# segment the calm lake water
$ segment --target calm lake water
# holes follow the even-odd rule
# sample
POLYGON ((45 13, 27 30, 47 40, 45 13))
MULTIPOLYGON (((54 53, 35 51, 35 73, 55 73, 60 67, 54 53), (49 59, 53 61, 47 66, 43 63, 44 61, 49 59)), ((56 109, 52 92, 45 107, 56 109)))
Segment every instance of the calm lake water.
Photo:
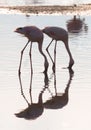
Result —
MULTIPOLYGON (((0 14, 0 104, 1 102, 0 111, 0 129, 3 130, 35 130, 39 129, 40 130, 61 130, 59 129, 66 130, 91 130, 91 100, 90 102, 91 96, 91 60, 91 16, 82 16, 79 18, 83 21, 78 25, 78 29, 74 34, 74 24, 68 24, 68 21, 72 22, 73 16, 71 15, 60 15, 56 16, 50 15, 49 16, 45 15, 33 16, 27 17, 24 15, 18 15, 0 14), (43 63, 44 65, 43 57, 39 53, 37 46, 37 42, 33 44, 32 52, 33 74, 31 86, 30 87, 31 78, 30 72, 29 51, 29 45, 24 54, 23 58, 22 67, 22 71, 20 79, 21 82, 19 82, 18 71, 20 57, 20 53, 22 49, 27 41, 27 39, 13 32, 18 27, 24 26, 27 25, 35 25, 41 29, 46 26, 57 26, 62 27, 67 30, 68 27, 69 31, 69 45, 73 56, 75 61, 73 68, 74 73, 69 73, 68 69, 62 69, 68 66, 69 58, 64 46, 63 42, 58 42, 57 47, 57 62, 56 75, 53 74, 52 69, 52 64, 45 49, 48 45, 51 39, 45 35, 44 36, 43 50, 47 57, 50 65, 48 71, 48 76, 41 73, 44 69, 43 63), (31 87, 32 100, 33 104, 38 102, 38 98, 42 93, 43 103, 53 96, 54 102, 52 102, 54 109, 46 103, 41 107, 39 112, 36 107, 36 113, 40 112, 40 116, 34 120, 30 120, 16 117, 14 114, 26 109, 25 113, 22 115, 27 117, 25 118, 30 118, 26 114, 28 105, 24 98, 25 95, 27 100, 31 105, 31 97, 29 93, 30 88, 31 87), (65 93, 65 100, 60 99, 61 93, 65 93), (56 95, 58 92, 59 97, 54 98, 56 95), (64 91, 68 88, 69 89, 68 93, 64 91), (50 88, 43 89, 48 86, 50 88), (54 104, 56 100, 56 105, 54 104)), ((49 49, 51 55, 53 56, 54 42, 49 49)))
POLYGON ((58 0, 16 0, 18 1, 14 0, 0 0, 0 5, 12 6, 13 4, 13 6, 26 5, 66 5, 79 4, 84 4, 91 3, 91 0, 62 0, 64 1, 58 0))

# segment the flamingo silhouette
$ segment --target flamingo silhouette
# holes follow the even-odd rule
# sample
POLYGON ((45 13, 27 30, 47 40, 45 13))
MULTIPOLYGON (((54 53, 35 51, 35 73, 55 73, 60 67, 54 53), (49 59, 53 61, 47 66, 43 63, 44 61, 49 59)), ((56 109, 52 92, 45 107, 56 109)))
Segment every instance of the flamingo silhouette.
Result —
MULTIPOLYGON (((22 61, 23 53, 25 49, 29 43, 30 41, 31 43, 31 47, 32 49, 32 44, 33 42, 37 42, 38 43, 38 47, 39 51, 44 58, 44 69, 45 67, 44 73, 47 72, 48 66, 49 64, 45 55, 42 50, 43 38, 44 38, 43 33, 40 29, 35 26, 26 26, 24 27, 20 27, 15 30, 15 32, 19 33, 23 35, 28 38, 28 41, 24 47, 21 52, 20 64, 19 65, 19 70, 18 71, 20 75, 21 71, 21 67, 22 61)), ((30 48, 30 54, 29 52, 30 55, 30 59, 31 57, 31 50, 30 48)))
POLYGON ((16 116, 16 117, 28 119, 29 121, 29 119, 33 120, 37 118, 42 115, 44 108, 42 99, 42 95, 45 90, 45 87, 40 93, 38 99, 38 103, 32 103, 34 102, 30 103, 32 104, 28 103, 28 107, 23 110, 20 112, 15 114, 16 116))
POLYGON ((55 95, 53 96, 48 100, 44 103, 44 107, 48 109, 58 109, 62 108, 67 105, 67 104, 69 100, 69 89, 74 73, 75 72, 71 69, 69 69, 69 79, 66 87, 64 93, 59 93, 57 92, 56 83, 56 76, 54 72, 54 83, 55 91, 55 95))
POLYGON ((33 103, 32 95, 31 90, 32 92, 32 82, 33 74, 31 75, 30 82, 30 89, 29 87, 30 91, 29 90, 30 94, 30 97, 31 103, 28 101, 25 95, 23 90, 21 78, 21 74, 19 74, 19 80, 20 84, 21 94, 26 102, 28 106, 28 107, 21 111, 17 113, 15 113, 16 117, 21 118, 27 119, 28 120, 32 120, 36 119, 41 116, 44 110, 43 101, 42 96, 43 98, 43 94, 46 89, 48 85, 48 80, 47 76, 48 78, 47 73, 44 73, 44 78, 45 76, 44 80, 44 84, 45 83, 42 90, 40 92, 38 98, 38 102, 37 103, 33 103))
POLYGON ((51 44, 53 41, 54 39, 55 41, 55 45, 54 54, 56 54, 56 51, 57 41, 62 41, 64 44, 68 53, 70 59, 68 68, 70 68, 71 69, 74 63, 74 60, 70 51, 68 43, 68 32, 62 28, 58 27, 51 26, 47 27, 46 26, 43 30, 42 28, 43 33, 47 34, 48 36, 52 38, 51 42, 49 44, 46 49, 49 56, 53 64, 53 68, 52 66, 54 72, 55 64, 55 60, 54 62, 50 54, 49 53, 48 49, 51 44))

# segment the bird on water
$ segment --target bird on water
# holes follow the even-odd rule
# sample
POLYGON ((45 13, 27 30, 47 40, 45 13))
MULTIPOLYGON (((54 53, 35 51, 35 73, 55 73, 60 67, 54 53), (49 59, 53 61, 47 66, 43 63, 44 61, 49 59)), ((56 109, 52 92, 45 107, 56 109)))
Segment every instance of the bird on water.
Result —
POLYGON ((28 41, 24 47, 21 51, 21 55, 19 67, 19 71, 18 71, 20 75, 21 71, 21 67, 22 61, 23 53, 29 43, 31 43, 30 49, 30 53, 28 54, 30 54, 30 58, 31 58, 31 54, 32 44, 33 42, 37 42, 38 43, 38 47, 39 51, 44 58, 44 69, 45 67, 44 73, 47 72, 49 64, 46 56, 42 50, 43 41, 44 37, 43 33, 38 27, 34 26, 27 26, 23 27, 20 27, 15 30, 15 32, 23 35, 28 39, 28 41))
POLYGON ((64 29, 60 27, 51 26, 47 26, 49 27, 44 27, 46 28, 42 29, 43 33, 44 33, 50 37, 51 38, 52 38, 51 42, 49 44, 46 49, 53 64, 53 70, 55 67, 55 61, 53 61, 52 57, 50 55, 48 49, 52 42, 55 40, 55 45, 54 54, 56 54, 56 51, 57 41, 62 41, 64 44, 69 56, 69 64, 68 68, 71 69, 74 64, 74 60, 72 56, 71 52, 69 48, 68 39, 68 32, 64 29))

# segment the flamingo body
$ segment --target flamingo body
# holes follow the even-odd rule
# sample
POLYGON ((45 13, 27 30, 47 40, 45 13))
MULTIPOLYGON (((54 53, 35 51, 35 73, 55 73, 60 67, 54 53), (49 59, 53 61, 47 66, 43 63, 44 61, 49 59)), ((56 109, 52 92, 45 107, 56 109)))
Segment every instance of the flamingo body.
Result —
POLYGON ((39 42, 37 43, 42 42, 43 42, 43 34, 41 30, 35 26, 24 26, 26 27, 21 27, 16 29, 15 32, 22 34, 26 37, 31 41, 34 42, 39 42))
POLYGON ((67 31, 62 28, 56 27, 45 27, 43 30, 43 32, 53 39, 55 40, 59 40, 63 41, 68 39, 68 35, 67 31))
POLYGON ((46 34, 53 39, 52 40, 52 41, 51 41, 46 49, 53 64, 53 69, 55 65, 54 66, 54 62, 48 51, 48 49, 51 44, 54 39, 55 41, 55 50, 54 48, 55 55, 56 53, 56 49, 57 41, 59 41, 59 40, 63 42, 64 44, 70 59, 69 62, 69 66, 67 67, 71 69, 74 63, 74 60, 70 51, 68 43, 68 33, 65 29, 58 27, 52 26, 48 26, 50 27, 46 27, 41 31, 44 31, 42 32, 46 34))
POLYGON ((24 47, 21 52, 21 56, 19 68, 19 72, 20 74, 22 59, 23 53, 25 49, 29 43, 30 41, 31 43, 29 55, 30 55, 30 61, 31 59, 31 52, 32 44, 33 42, 37 42, 38 43, 38 47, 39 51, 44 58, 44 65, 45 69, 44 72, 47 72, 48 66, 49 66, 46 55, 43 53, 42 48, 43 40, 44 36, 43 33, 38 27, 34 26, 27 26, 23 27, 20 27, 15 30, 15 32, 16 32, 23 35, 28 38, 28 42, 27 43, 24 47))

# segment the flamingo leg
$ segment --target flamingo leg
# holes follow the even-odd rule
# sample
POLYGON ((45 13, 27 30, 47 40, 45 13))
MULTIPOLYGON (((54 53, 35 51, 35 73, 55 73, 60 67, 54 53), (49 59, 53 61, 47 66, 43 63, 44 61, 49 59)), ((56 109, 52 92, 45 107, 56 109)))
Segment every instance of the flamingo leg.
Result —
POLYGON ((29 107, 30 104, 26 98, 23 91, 22 83, 21 78, 21 74, 19 74, 18 73, 19 79, 20 86, 21 94, 28 105, 29 107))
POLYGON ((57 97, 57 92, 56 81, 56 73, 54 73, 54 84, 55 94, 57 97))
POLYGON ((32 49, 32 41, 30 45, 30 49, 29 53, 30 59, 31 71, 31 76, 33 74, 32 61, 32 57, 31 53, 32 49))
POLYGON ((29 39, 26 45, 25 45, 21 52, 20 62, 19 67, 19 71, 18 69, 19 76, 21 72, 21 67, 23 55, 24 51, 29 43, 30 42, 29 39))
POLYGON ((54 60, 53 67, 52 68, 54 73, 55 73, 56 65, 56 51, 57 41, 55 41, 54 54, 54 60))
POLYGON ((31 53, 32 49, 32 43, 31 41, 29 54, 30 58, 30 65, 31 71, 30 84, 30 91, 29 89, 30 96, 30 100, 32 104, 32 93, 31 95, 32 87, 32 82, 33 74, 32 61, 31 53))
POLYGON ((50 46, 54 39, 53 38, 47 47, 46 50, 53 64, 54 64, 54 62, 48 50, 49 46, 50 46))
POLYGON ((74 60, 70 51, 68 43, 68 40, 64 41, 64 44, 68 54, 70 59, 68 68, 71 69, 72 69, 72 67, 74 64, 74 60))
POLYGON ((55 41, 55 42, 54 55, 54 67, 53 65, 54 69, 53 67, 54 71, 54 85, 55 91, 55 95, 57 95, 57 94, 56 81, 56 53, 57 41, 55 41))

